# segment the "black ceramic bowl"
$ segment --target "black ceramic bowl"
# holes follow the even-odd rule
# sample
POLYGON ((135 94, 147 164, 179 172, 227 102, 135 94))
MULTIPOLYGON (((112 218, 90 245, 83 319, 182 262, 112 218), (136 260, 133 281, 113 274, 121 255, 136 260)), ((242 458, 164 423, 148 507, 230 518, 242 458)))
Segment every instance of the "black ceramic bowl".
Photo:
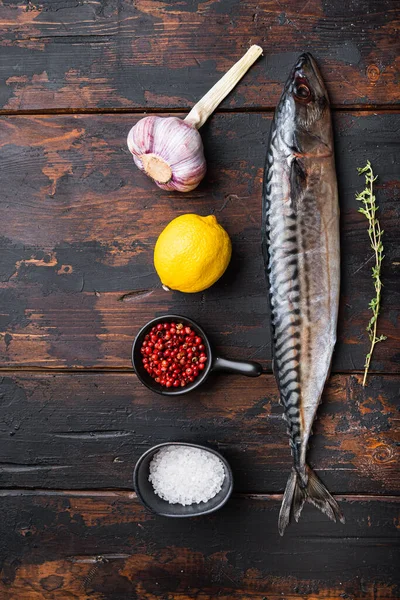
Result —
POLYGON ((223 506, 227 501, 232 493, 233 485, 233 477, 231 469, 225 458, 215 450, 202 445, 180 442, 167 442, 155 446, 146 451, 139 459, 135 467, 133 477, 135 490, 138 497, 144 506, 156 514, 162 516, 179 518, 205 515, 214 512, 223 506), (149 480, 149 466, 154 454, 162 448, 170 445, 191 447, 202 449, 215 455, 223 462, 225 473, 225 478, 221 489, 216 496, 208 501, 186 506, 179 504, 171 504, 161 498, 155 494, 152 484, 149 480))
POLYGON ((251 361, 241 361, 226 359, 215 355, 205 332, 199 325, 189 318, 179 315, 173 315, 169 314, 158 317, 150 321, 140 330, 135 339, 132 348, 132 362, 136 375, 143 384, 153 391, 162 395, 173 396, 181 395, 189 392, 196 388, 203 383, 211 372, 223 371, 225 372, 244 375, 250 377, 256 377, 262 374, 262 367, 259 363, 251 361), (145 335, 148 334, 153 326, 165 322, 180 322, 186 326, 190 326, 203 340, 205 346, 208 359, 204 370, 196 377, 195 381, 182 388, 167 388, 162 386, 151 377, 144 368, 142 360, 142 355, 140 351, 145 335))

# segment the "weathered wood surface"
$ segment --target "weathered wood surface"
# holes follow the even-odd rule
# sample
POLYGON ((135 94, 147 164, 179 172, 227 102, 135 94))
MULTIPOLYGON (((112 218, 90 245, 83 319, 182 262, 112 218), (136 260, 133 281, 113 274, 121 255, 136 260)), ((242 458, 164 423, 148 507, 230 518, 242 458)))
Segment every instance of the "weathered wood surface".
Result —
MULTIPOLYGON (((286 429, 273 375, 265 375, 250 381, 243 377, 220 375, 209 379, 199 390, 180 398, 161 397, 144 388, 134 375, 120 374, 66 374, 48 375, 31 374, 3 376, 0 382, 0 445, 2 449, 0 467, 0 487, 65 488, 119 488, 132 489, 132 472, 136 461, 143 452, 153 445, 166 441, 185 441, 209 445, 220 450, 230 462, 235 476, 235 490, 243 492, 279 493, 283 491, 291 466, 291 460, 286 429)), ((368 388, 361 388, 361 376, 332 376, 324 395, 310 444, 309 460, 331 491, 337 493, 399 494, 398 445, 399 441, 398 420, 399 377, 371 377, 368 388)))
MULTIPOLYGON (((130 368, 130 345, 138 329, 155 315, 173 311, 197 319, 212 336, 219 351, 233 357, 257 358, 270 368, 270 335, 266 285, 260 249, 261 185, 267 138, 271 117, 265 114, 215 115, 203 131, 209 170, 205 180, 195 192, 184 195, 162 192, 134 166, 125 146, 125 134, 138 118, 131 115, 99 116, 7 117, 0 120, 0 164, 2 179, 0 207, 2 267, 1 272, 0 359, 2 366, 73 367, 109 367, 130 368), (232 238, 234 250, 232 262, 225 276, 214 286, 202 294, 164 293, 152 264, 154 243, 162 229, 173 217, 185 212, 215 213, 232 238)), ((337 165, 342 217, 342 289, 338 344, 332 369, 337 372, 362 370, 369 343, 364 329, 369 319, 368 301, 372 296, 371 253, 365 218, 358 213, 355 192, 365 185, 355 170, 369 158, 378 174, 377 193, 385 245, 383 305, 379 328, 389 338, 377 347, 371 369, 380 372, 397 372, 399 359, 398 318, 398 224, 399 220, 398 139, 399 118, 398 114, 336 113, 334 120, 337 142, 337 165)))
POLYGON ((10 111, 63 109, 191 107, 245 51, 252 42, 263 46, 264 56, 222 106, 231 108, 254 107, 270 107, 276 104, 288 72, 299 53, 310 49, 319 60, 334 104, 385 105, 395 104, 400 99, 399 76, 399 46, 396 34, 400 26, 399 5, 395 0, 370 0, 366 2, 338 2, 314 0, 301 4, 296 0, 197 1, 101 0, 82 2, 67 0, 43 0, 39 2, 8 0, 0 8, 1 60, 0 73, 0 106, 10 111))
POLYGON ((0 558, 3 563, 0 592, 5 600, 31 600, 77 598, 135 600, 216 600, 264 600, 293 600, 321 598, 342 599, 392 600, 398 596, 399 524, 398 505, 393 497, 384 499, 356 497, 339 498, 347 519, 346 525, 334 524, 314 508, 305 506, 300 523, 291 525, 283 539, 278 536, 277 525, 280 497, 233 497, 226 507, 213 515, 185 521, 155 517, 146 512, 131 493, 115 492, 31 492, 30 491, 0 492, 0 558))
POLYGON ((127 0, 5 0, 0 7, 0 111, 6 115, 0 119, 0 369, 0 494, 0 600, 86 599, 103 600, 317 600, 392 600, 400 596, 398 427, 399 369, 399 134, 399 47, 400 5, 394 0, 367 0, 360 2, 275 0, 169 1, 127 0), (294 59, 304 50, 312 51, 320 65, 336 112, 334 116, 341 209, 342 288, 339 336, 331 377, 314 428, 309 455, 310 462, 342 504, 347 524, 335 525, 314 508, 305 507, 301 520, 278 537, 277 516, 290 464, 290 451, 272 374, 254 380, 224 375, 210 379, 199 391, 178 400, 158 397, 142 387, 130 369, 130 345, 139 327, 155 315, 173 311, 195 318, 207 329, 218 351, 228 356, 258 359, 270 371, 270 341, 266 286, 260 250, 261 180, 272 111, 294 59), (264 47, 264 54, 202 130, 208 162, 207 178, 196 191, 184 196, 162 192, 134 168, 124 142, 129 128, 145 111, 176 112, 188 110, 253 42, 264 47), (209 517, 182 521, 158 518, 144 511, 132 491, 132 470, 139 455, 151 445, 168 440, 195 441, 216 447, 229 459, 235 475, 235 494, 223 510, 209 517), (185 212, 215 214, 231 235, 235 252, 227 274, 210 290, 194 296, 162 292, 151 261, 157 235, 171 218, 185 212), (364 186, 355 169, 370 159, 378 175, 377 193, 385 245, 383 304, 379 330, 389 338, 375 350, 369 387, 362 389, 360 377, 368 344, 364 329, 369 317, 368 302, 372 295, 370 251, 365 218, 358 214, 354 194, 364 186))

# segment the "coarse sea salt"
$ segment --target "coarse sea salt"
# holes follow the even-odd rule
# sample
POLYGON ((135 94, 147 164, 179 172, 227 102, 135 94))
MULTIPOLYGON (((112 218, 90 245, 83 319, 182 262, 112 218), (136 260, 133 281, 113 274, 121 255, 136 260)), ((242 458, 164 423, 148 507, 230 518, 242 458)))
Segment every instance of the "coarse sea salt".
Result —
POLYGON ((149 480, 152 484, 156 494, 171 504, 191 505, 195 503, 206 502, 211 499, 221 490, 225 475, 223 462, 214 454, 202 449, 185 446, 172 445, 164 447, 155 454, 149 466, 149 480))

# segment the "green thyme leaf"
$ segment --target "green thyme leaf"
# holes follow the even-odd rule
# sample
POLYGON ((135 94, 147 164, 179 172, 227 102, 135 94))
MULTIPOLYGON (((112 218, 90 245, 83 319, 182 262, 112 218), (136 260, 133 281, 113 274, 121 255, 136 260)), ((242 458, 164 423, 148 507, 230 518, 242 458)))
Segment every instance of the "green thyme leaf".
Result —
POLYGON ((376 217, 376 213, 378 208, 373 190, 373 184, 377 178, 373 173, 372 166, 368 160, 366 166, 358 169, 359 175, 365 174, 366 188, 360 193, 356 195, 356 199, 364 204, 357 210, 368 219, 368 233, 375 258, 375 264, 371 267, 372 275, 375 291, 375 296, 369 303, 369 309, 373 312, 366 329, 371 344, 365 360, 365 368, 363 380, 363 386, 365 386, 373 352, 376 344, 387 339, 385 335, 377 336, 377 329, 378 317, 380 310, 382 285, 381 278, 381 267, 383 259, 383 245, 382 240, 383 230, 381 230, 379 221, 376 217))

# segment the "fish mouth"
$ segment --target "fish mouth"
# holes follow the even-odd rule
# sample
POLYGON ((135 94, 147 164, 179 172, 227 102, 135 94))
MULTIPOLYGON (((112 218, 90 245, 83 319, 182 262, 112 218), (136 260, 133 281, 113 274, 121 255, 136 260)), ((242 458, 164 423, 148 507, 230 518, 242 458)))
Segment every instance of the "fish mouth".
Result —
POLYGON ((324 87, 324 85, 322 77, 316 62, 312 55, 308 52, 304 52, 299 58, 296 64, 294 71, 301 72, 305 75, 309 77, 314 76, 321 86, 324 87))

